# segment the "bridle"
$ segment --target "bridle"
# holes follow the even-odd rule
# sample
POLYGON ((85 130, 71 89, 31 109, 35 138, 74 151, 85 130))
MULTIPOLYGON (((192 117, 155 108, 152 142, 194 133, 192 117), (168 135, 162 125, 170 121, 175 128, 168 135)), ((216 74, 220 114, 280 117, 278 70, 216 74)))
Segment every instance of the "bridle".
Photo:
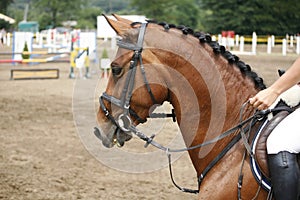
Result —
MULTIPOLYGON (((137 132, 135 127, 132 123, 132 117, 140 123, 143 123, 147 120, 142 118, 130 107, 130 103, 134 87, 137 67, 140 66, 142 77, 143 75, 144 84, 151 98, 153 105, 158 104, 152 92, 151 88, 147 79, 145 69, 143 63, 142 56, 144 37, 146 31, 147 23, 141 23, 139 32, 137 42, 136 44, 131 43, 120 40, 117 41, 117 45, 121 48, 132 50, 134 53, 131 59, 130 63, 129 70, 126 77, 124 87, 122 91, 121 96, 119 99, 115 97, 104 92, 99 98, 100 107, 103 112, 108 119, 117 127, 117 138, 120 130, 121 130, 127 133, 131 132, 135 133, 137 132), (105 105, 103 99, 118 107, 122 109, 122 113, 115 117, 111 114, 105 105)), ((171 114, 157 113, 152 113, 148 116, 151 118, 159 118, 172 117, 174 122, 176 122, 174 108, 171 114)), ((102 138, 99 132, 98 128, 95 127, 95 133, 98 138, 102 138)))
POLYGON ((146 31, 147 23, 142 23, 140 29, 136 45, 131 43, 125 42, 121 40, 117 40, 117 45, 121 48, 126 48, 124 49, 133 50, 134 54, 131 59, 130 64, 129 70, 126 78, 124 87, 122 91, 120 99, 110 95, 108 95, 105 91, 99 99, 100 106, 102 110, 105 114, 107 118, 111 120, 111 122, 124 132, 130 132, 130 127, 132 123, 131 117, 135 118, 140 124, 146 121, 146 120, 138 116, 136 112, 130 108, 130 101, 132 96, 135 80, 136 72, 139 62, 145 85, 150 96, 152 100, 153 104, 156 104, 157 102, 152 92, 146 77, 145 71, 142 60, 142 56, 144 36, 146 31), (122 112, 117 118, 113 117, 104 104, 103 99, 113 104, 122 109, 122 112))

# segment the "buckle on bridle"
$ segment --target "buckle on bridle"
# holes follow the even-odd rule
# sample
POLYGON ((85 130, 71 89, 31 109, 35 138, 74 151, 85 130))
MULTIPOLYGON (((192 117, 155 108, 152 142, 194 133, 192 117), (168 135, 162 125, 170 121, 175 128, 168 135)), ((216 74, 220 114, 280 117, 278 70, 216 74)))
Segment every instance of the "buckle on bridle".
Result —
POLYGON ((118 118, 117 122, 120 129, 125 132, 130 132, 130 127, 132 123, 131 119, 130 119, 129 115, 121 114, 118 117, 118 118))

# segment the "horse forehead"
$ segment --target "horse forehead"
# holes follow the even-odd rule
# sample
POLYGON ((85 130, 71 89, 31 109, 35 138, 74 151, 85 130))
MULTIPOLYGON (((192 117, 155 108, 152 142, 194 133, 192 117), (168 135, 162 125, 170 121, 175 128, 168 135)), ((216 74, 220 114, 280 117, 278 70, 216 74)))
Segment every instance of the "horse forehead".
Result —
POLYGON ((119 48, 117 52, 114 60, 113 63, 115 63, 121 66, 126 63, 130 61, 132 57, 133 53, 131 50, 123 49, 124 48, 119 48))

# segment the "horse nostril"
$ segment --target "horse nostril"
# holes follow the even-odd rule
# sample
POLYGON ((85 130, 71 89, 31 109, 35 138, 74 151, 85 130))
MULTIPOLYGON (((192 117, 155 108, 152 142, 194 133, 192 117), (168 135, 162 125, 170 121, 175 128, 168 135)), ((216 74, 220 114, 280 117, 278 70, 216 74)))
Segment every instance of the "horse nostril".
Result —
POLYGON ((100 131, 100 129, 96 127, 94 127, 94 133, 97 138, 101 140, 103 145, 108 148, 110 148, 114 146, 114 145, 110 140, 108 136, 104 135, 102 131, 100 131))
POLYGON ((97 138, 101 140, 102 140, 102 137, 100 131, 97 127, 94 127, 94 133, 97 138))

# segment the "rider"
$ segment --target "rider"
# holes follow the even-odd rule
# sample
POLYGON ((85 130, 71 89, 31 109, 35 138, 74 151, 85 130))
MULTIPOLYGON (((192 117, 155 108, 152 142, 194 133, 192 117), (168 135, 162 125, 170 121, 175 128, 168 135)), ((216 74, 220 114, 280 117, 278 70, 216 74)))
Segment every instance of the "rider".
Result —
MULTIPOLYGON (((269 168, 271 176, 274 194, 276 200, 296 200, 300 199, 299 195, 300 177, 300 173, 299 166, 297 162, 297 156, 300 152, 300 132, 299 128, 300 116, 300 108, 298 108, 281 122, 271 133, 267 141, 267 147, 269 168)), ((252 105, 260 110, 267 109, 284 91, 297 84, 299 87, 300 75, 300 56, 286 72, 275 82, 268 88, 257 93, 254 97, 250 98, 250 102, 252 105)))

